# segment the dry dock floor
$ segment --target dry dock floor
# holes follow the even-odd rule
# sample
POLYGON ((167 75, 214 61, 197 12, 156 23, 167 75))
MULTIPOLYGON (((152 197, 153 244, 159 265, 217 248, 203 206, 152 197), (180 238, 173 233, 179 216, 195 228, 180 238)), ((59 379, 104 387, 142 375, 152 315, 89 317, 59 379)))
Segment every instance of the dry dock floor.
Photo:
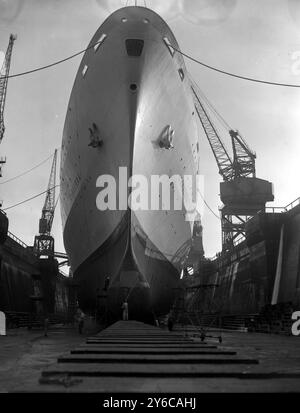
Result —
POLYGON ((26 389, 36 387, 42 370, 57 359, 58 356, 67 351, 70 347, 78 345, 84 341, 84 337, 78 335, 77 331, 73 328, 51 327, 48 333, 48 337, 44 337, 44 330, 28 330, 27 328, 13 329, 7 331, 7 336, 0 336, 0 392, 9 392, 22 391, 26 389))
POLYGON ((222 331, 222 345, 214 338, 208 338, 204 344, 196 337, 184 337, 183 333, 175 330, 171 333, 165 330, 132 321, 133 322, 119 322, 96 335, 79 336, 75 328, 51 327, 47 337, 43 337, 43 331, 29 331, 25 329, 9 329, 7 337, 0 336, 0 392, 100 392, 104 393, 121 392, 268 392, 300 392, 300 337, 226 331, 222 331))

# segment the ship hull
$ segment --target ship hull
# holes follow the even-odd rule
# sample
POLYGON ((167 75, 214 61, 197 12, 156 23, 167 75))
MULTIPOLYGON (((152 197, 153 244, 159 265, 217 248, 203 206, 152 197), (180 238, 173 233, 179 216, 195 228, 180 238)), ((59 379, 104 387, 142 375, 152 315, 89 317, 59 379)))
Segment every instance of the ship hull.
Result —
MULTIPOLYGON (((113 318, 120 318, 122 302, 128 298, 129 312, 132 318, 144 319, 168 312, 172 304, 180 273, 191 247, 193 222, 186 220, 186 207, 152 210, 149 203, 147 208, 136 209, 130 204, 120 207, 121 192, 120 183, 134 176, 142 176, 149 183, 153 175, 170 177, 187 175, 196 176, 198 163, 197 129, 192 98, 184 64, 180 54, 173 55, 164 40, 165 36, 177 48, 177 43, 167 24, 151 10, 139 7, 128 7, 115 12, 99 29, 91 41, 90 47, 105 35, 105 40, 96 51, 91 47, 84 56, 72 91, 65 123, 62 150, 61 190, 62 218, 64 229, 64 242, 78 287, 79 304, 84 311, 93 312, 103 294, 105 280, 109 279, 108 297, 109 311, 113 318), (117 185, 117 207, 100 210, 97 200, 103 188, 97 185, 98 179, 104 176, 113 177, 117 185), (128 39, 143 40, 143 50, 139 56, 131 55, 126 43, 128 39), (173 148, 162 148, 159 143, 162 136, 168 128, 174 131, 173 148), (97 139, 102 141, 100 146, 94 146, 89 142, 92 128, 97 129, 97 139), (125 180, 124 169, 128 173, 125 180)), ((126 186, 125 193, 125 202, 133 190, 126 186)))

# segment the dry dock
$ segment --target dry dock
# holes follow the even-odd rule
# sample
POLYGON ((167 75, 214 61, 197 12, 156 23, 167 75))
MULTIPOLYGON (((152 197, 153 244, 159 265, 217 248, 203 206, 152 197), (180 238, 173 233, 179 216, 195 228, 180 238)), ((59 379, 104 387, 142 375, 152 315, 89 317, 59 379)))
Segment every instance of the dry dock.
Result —
POLYGON ((186 336, 178 331, 171 332, 141 323, 132 321, 126 322, 120 321, 96 335, 87 337, 78 336, 74 330, 66 329, 51 329, 48 337, 43 337, 40 332, 25 332, 17 337, 12 335, 0 338, 5 344, 1 346, 0 388, 2 392, 97 392, 102 393, 125 392, 297 392, 300 388, 300 349, 296 337, 281 336, 255 333, 222 332, 223 342, 221 346, 215 338, 208 338, 205 343, 196 337, 186 336))

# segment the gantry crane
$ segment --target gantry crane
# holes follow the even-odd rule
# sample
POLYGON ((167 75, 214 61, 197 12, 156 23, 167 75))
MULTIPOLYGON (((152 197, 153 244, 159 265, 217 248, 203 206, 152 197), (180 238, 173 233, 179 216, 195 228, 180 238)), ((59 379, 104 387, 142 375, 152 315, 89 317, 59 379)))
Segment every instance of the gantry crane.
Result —
MULTIPOLYGON (((6 52, 5 56, 0 73, 0 144, 3 138, 5 130, 4 119, 4 111, 7 91, 8 79, 11 61, 12 51, 14 43, 16 39, 16 35, 11 34, 9 39, 9 43, 6 52)), ((6 158, 0 158, 0 176, 2 176, 2 165, 6 162, 6 158)))
POLYGON ((266 202, 274 200, 272 184, 268 181, 257 178, 256 175, 255 163, 256 155, 249 147, 238 131, 232 129, 211 104, 194 81, 191 80, 191 87, 196 111, 217 163, 220 174, 224 180, 220 184, 220 198, 224 205, 221 210, 222 238, 222 252, 230 251, 238 239, 244 239, 246 222, 249 218, 265 208, 266 202), (221 120, 228 130, 231 140, 233 156, 230 156, 219 134, 208 113, 209 110, 217 116, 221 120))
POLYGON ((57 154, 57 148, 54 153, 50 176, 47 189, 45 202, 42 211, 42 215, 39 222, 39 235, 35 236, 34 245, 34 250, 35 254, 39 257, 41 256, 54 257, 54 239, 51 235, 51 231, 54 215, 56 204, 56 196, 55 198, 56 190, 56 176, 57 154))

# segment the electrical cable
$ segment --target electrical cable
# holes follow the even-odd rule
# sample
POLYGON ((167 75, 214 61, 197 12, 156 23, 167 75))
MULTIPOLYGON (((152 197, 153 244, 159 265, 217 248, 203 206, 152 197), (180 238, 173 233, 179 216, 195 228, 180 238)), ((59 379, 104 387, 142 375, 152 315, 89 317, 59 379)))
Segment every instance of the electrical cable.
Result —
POLYGON ((60 198, 60 193, 59 192, 54 208, 54 212, 56 208, 60 198))
POLYGON ((34 69, 19 73, 6 76, 2 76, 1 75, 0 80, 18 77, 41 71, 48 68, 55 66, 72 59, 95 47, 96 45, 100 44, 104 41, 102 40, 99 41, 84 49, 72 55, 60 60, 44 66, 39 67, 34 69))
POLYGON ((217 219, 221 221, 221 219, 213 210, 206 201, 203 195, 202 195, 200 191, 198 191, 203 201, 206 206, 217 219))
POLYGON ((46 163, 53 155, 53 152, 50 156, 43 161, 38 164, 30 169, 13 177, 6 180, 2 182, 0 182, 0 185, 2 185, 6 183, 10 182, 24 176, 25 175, 36 169, 46 163))
MULTIPOLYGON (((240 75, 217 68, 213 66, 207 64, 179 50, 172 45, 170 45, 175 51, 179 53, 183 56, 192 61, 200 65, 209 69, 228 76, 244 80, 258 83, 263 84, 295 88, 300 88, 300 85, 284 83, 274 82, 269 81, 240 75)), ((23 72, 6 76, 1 76, 0 80, 18 77, 26 75, 46 69, 55 66, 72 59, 94 47, 103 41, 98 41, 92 45, 72 55, 60 60, 47 65, 23 72)))
POLYGON ((48 192, 48 191, 60 186, 61 185, 55 185, 55 186, 40 193, 36 195, 26 199, 22 201, 8 207, 1 210, 6 211, 13 208, 23 204, 40 196, 48 192))
POLYGON ((189 75, 192 85, 197 91, 200 96, 201 94, 202 99, 204 100, 206 104, 212 111, 223 125, 228 131, 232 129, 233 129, 228 123, 225 119, 217 110, 209 100, 202 90, 201 90, 199 86, 190 75, 189 75))
POLYGON ((183 56, 192 61, 202 66, 222 74, 232 77, 248 81, 264 84, 272 85, 277 86, 281 86, 295 88, 300 88, 300 85, 294 84, 283 83, 275 82, 268 81, 240 75, 220 69, 217 68, 213 66, 207 64, 179 50, 172 45, 170 45, 175 51, 179 53, 183 56))

